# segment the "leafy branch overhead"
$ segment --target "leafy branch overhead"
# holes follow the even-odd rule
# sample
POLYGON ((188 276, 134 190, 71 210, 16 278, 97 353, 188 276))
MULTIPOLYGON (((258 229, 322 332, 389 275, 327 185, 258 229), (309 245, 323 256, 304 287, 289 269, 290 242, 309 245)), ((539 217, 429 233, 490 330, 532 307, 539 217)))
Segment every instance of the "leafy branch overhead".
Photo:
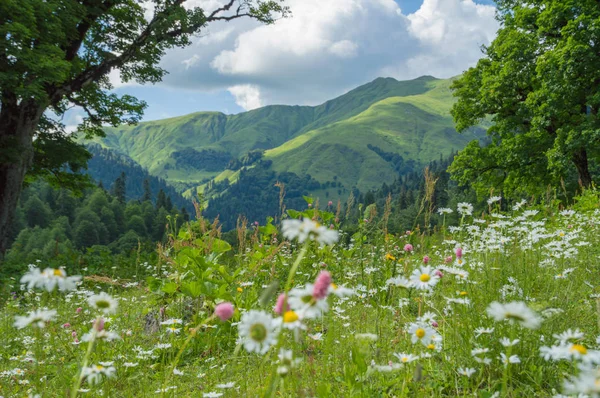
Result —
POLYGON ((495 40, 484 51, 485 57, 456 81, 453 87, 458 100, 452 111, 458 130, 462 131, 484 120, 492 122, 488 131, 493 143, 486 148, 474 143, 460 153, 451 169, 456 179, 463 183, 471 183, 484 190, 494 187, 503 189, 509 193, 519 192, 536 194, 544 191, 548 185, 558 186, 562 179, 572 192, 578 183, 586 187, 592 184, 600 147, 600 120, 597 113, 600 108, 600 53, 596 48, 600 38, 600 9, 597 1, 563 0, 498 0, 498 19, 502 25, 495 40))
POLYGON ((54 183, 75 188, 85 186, 84 179, 65 170, 67 164, 73 172, 85 167, 87 151, 69 135, 60 119, 70 107, 79 106, 87 115, 77 129, 87 138, 103 135, 103 125, 135 124, 139 121, 146 103, 128 95, 119 96, 109 91, 113 88, 108 75, 116 71, 123 82, 156 83, 168 72, 158 66, 162 56, 170 49, 190 45, 192 38, 211 23, 247 17, 268 24, 290 13, 280 0, 226 0, 214 9, 206 10, 184 0, 3 0, 0 4, 0 254, 6 249, 5 231, 15 209, 26 174, 33 178, 42 176, 54 183))

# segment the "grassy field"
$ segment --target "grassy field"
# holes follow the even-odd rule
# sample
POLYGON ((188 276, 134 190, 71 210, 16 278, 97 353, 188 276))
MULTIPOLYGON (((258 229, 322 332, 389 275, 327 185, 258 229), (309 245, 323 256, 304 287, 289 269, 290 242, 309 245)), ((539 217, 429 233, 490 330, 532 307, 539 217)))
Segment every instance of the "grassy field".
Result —
MULTIPOLYGON (((117 270, 107 270, 107 276, 87 275, 85 269, 69 269, 65 272, 85 276, 72 291, 20 288, 20 275, 14 275, 13 295, 3 303, 0 314, 0 396, 100 396, 249 397, 270 396, 293 397, 489 397, 493 396, 548 397, 565 395, 597 396, 600 383, 594 367, 600 363, 598 264, 600 215, 597 196, 590 194, 571 210, 524 206, 500 213, 496 201, 481 215, 458 214, 456 209, 446 217, 457 222, 428 236, 412 230, 400 235, 385 235, 382 218, 366 219, 352 238, 341 232, 337 244, 321 246, 314 241, 283 240, 271 224, 239 232, 247 238, 234 253, 202 220, 183 229, 161 253, 160 264, 139 264, 136 280, 119 280, 117 270), (56 314, 38 325, 14 321, 36 309, 56 310, 56 314), (282 316, 273 312, 279 294, 288 291, 291 310, 282 316), (231 320, 214 310, 217 303, 230 302, 235 309, 231 320), (98 293, 106 292, 118 305, 104 299, 98 293)), ((307 223, 314 239, 332 242, 338 239, 333 230, 307 223)), ((36 279, 43 286, 51 280, 68 284, 61 270, 52 271, 36 279)), ((303 236, 300 226, 287 224, 284 235, 291 238, 294 231, 303 236)), ((333 216, 322 212, 316 216, 326 220, 333 216)))

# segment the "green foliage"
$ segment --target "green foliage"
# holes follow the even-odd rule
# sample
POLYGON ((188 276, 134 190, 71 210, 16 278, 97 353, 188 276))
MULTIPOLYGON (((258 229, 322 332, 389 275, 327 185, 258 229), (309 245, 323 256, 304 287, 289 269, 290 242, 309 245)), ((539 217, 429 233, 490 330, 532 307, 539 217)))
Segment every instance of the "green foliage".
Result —
POLYGON ((473 143, 460 153, 451 169, 454 178, 462 184, 474 184, 480 192, 493 188, 500 189, 509 195, 542 194, 548 185, 557 187, 563 182, 569 192, 574 193, 579 182, 588 188, 596 176, 593 171, 599 155, 598 135, 600 124, 598 117, 600 78, 598 66, 600 56, 594 49, 600 24, 600 10, 594 1, 556 0, 508 0, 497 2, 500 6, 498 16, 502 26, 492 44, 484 49, 485 57, 453 84, 458 101, 451 111, 460 132, 484 120, 492 121, 488 132, 493 141, 485 148, 473 143))
MULTIPOLYGON (((153 243, 165 240, 165 226, 171 217, 175 219, 183 219, 184 215, 175 209, 167 210, 168 199, 165 195, 164 205, 156 209, 150 201, 142 202, 136 201, 122 202, 99 187, 84 190, 81 197, 75 197, 67 189, 55 190, 50 184, 37 182, 24 190, 14 223, 11 227, 11 240, 14 240, 11 250, 7 253, 6 260, 12 263, 23 261, 31 262, 52 257, 82 254, 92 247, 102 247, 110 253, 121 253, 130 254, 141 246, 144 251, 153 250, 153 243)), ((172 227, 179 228, 179 222, 172 227)))

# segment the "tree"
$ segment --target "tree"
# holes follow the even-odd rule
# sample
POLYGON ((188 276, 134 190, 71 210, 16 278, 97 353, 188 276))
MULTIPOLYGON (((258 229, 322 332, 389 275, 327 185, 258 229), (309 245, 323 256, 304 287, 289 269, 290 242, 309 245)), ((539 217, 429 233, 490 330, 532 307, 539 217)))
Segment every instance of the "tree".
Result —
POLYGON ((152 194, 149 180, 146 178, 143 183, 143 195, 141 199, 143 202, 146 201, 151 201, 152 199, 152 194))
POLYGON ((119 71, 121 80, 156 84, 167 72, 159 67, 159 60, 169 48, 188 46, 191 38, 212 22, 248 17, 266 23, 272 23, 277 15, 285 16, 289 10, 278 0, 228 0, 221 6, 211 11, 192 6, 185 0, 2 0, 0 4, 0 254, 7 249, 7 231, 27 173, 32 177, 41 176, 55 183, 74 188, 88 181, 84 175, 69 173, 84 168, 90 154, 66 132, 63 124, 50 116, 50 111, 60 117, 73 105, 81 107, 88 114, 78 129, 87 138, 103 134, 102 126, 138 122, 146 104, 129 95, 119 96, 108 91, 112 88, 108 75, 113 70, 119 71), (150 19, 144 16, 151 9, 150 19))
POLYGON ((548 184, 557 185, 562 180, 575 189, 578 180, 581 185, 588 187, 594 182, 590 164, 598 159, 600 144, 600 121, 598 117, 600 105, 600 52, 597 48, 600 38, 600 8, 597 1, 587 0, 499 0, 497 18, 501 24, 497 37, 484 51, 485 56, 452 85, 458 101, 451 110, 459 131, 463 131, 483 120, 492 121, 488 133, 492 142, 485 147, 474 141, 458 154, 450 169, 454 178, 462 184, 471 183, 481 190, 493 187, 503 189, 506 193, 539 193, 545 190, 548 184))
POLYGON ((116 179, 113 185, 112 190, 112 195, 115 196, 120 203, 123 204, 126 202, 126 174, 123 172, 121 172, 120 176, 116 179))

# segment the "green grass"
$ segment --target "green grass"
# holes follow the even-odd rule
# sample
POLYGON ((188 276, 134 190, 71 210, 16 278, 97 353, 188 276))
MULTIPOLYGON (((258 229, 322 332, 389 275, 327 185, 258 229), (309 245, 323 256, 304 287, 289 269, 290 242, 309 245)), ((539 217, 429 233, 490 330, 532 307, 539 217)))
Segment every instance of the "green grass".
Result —
POLYGON ((424 397, 491 396, 495 391, 511 397, 549 397, 563 390, 563 381, 579 372, 580 359, 549 361, 541 357, 539 348, 555 344, 555 334, 578 328, 584 335, 571 341, 586 347, 588 358, 598 355, 598 315, 596 304, 600 221, 598 211, 581 211, 559 215, 556 209, 538 207, 538 215, 525 215, 522 210, 505 214, 503 218, 485 213, 478 221, 466 215, 459 226, 442 230, 434 235, 382 235, 380 218, 361 225, 351 246, 341 243, 329 248, 311 244, 296 273, 287 274, 301 252, 298 247, 271 242, 271 237, 248 233, 247 252, 218 259, 205 251, 207 241, 214 250, 219 247, 212 238, 190 235, 185 231, 169 250, 162 264, 139 268, 139 284, 126 286, 115 278, 90 278, 74 293, 19 292, 0 309, 0 396, 67 396, 86 353, 87 344, 73 345, 72 330, 80 337, 89 330, 98 313, 86 300, 86 295, 103 290, 120 300, 117 313, 108 317, 105 328, 122 336, 120 340, 99 343, 91 351, 88 363, 113 362, 117 375, 93 386, 84 381, 81 395, 121 397, 160 396, 154 392, 165 386, 174 388, 163 396, 198 397, 210 392, 222 392, 225 397, 255 396, 312 397, 424 397), (277 351, 274 346, 264 355, 249 353, 235 343, 241 310, 261 309, 271 314, 275 295, 262 305, 258 302, 265 285, 278 280, 280 293, 290 276, 295 287, 312 281, 323 268, 331 272, 334 283, 354 289, 356 295, 345 299, 329 296, 329 310, 322 318, 302 320, 305 329, 296 334, 285 330, 278 344, 292 351, 299 362, 286 377, 276 377, 277 351), (183 270, 193 271, 194 263, 206 269, 199 278, 211 277, 213 286, 224 286, 219 293, 211 290, 194 299, 166 286, 160 294, 151 293, 143 280, 144 275, 166 276, 177 288, 183 270), (543 318, 540 328, 533 330, 505 321, 495 322, 485 311, 493 301, 504 302, 521 301, 543 318), (429 265, 445 274, 429 293, 385 284, 392 275, 408 277, 423 264, 425 254, 430 257, 429 265), (436 333, 441 336, 441 350, 433 350, 418 342, 413 344, 406 328, 428 311, 437 321, 436 333), (42 307, 58 310, 57 318, 41 330, 28 327, 18 331, 12 326, 14 317, 42 307), (231 322, 211 321, 193 337, 188 331, 211 314, 216 296, 226 297, 238 308, 231 322), (154 319, 163 307, 166 318, 183 319, 179 334, 168 334, 164 325, 154 331, 144 330, 148 319, 154 319), (375 366, 398 362, 393 353, 412 354, 420 358, 388 373, 377 370, 375 366), (470 351, 485 347, 490 364, 479 364, 470 351), (503 366, 499 354, 517 355, 521 362, 503 366), (520 342, 508 349, 499 342, 503 336, 520 342), (476 372, 470 377, 459 375, 458 368, 473 368, 476 372), (465 251, 459 264, 453 250, 459 245, 465 251), (467 277, 453 276, 452 268, 469 272, 467 277), (477 328, 493 328, 493 333, 477 335, 477 328), (468 298, 470 304, 450 303, 451 299, 468 298), (229 390, 217 387, 230 381, 235 386, 229 390), (361 333, 372 334, 376 340, 358 338, 361 333), (412 253, 402 250, 407 242, 414 246, 412 253), (158 349, 156 344, 171 344, 168 348, 158 349), (171 374, 174 366, 183 374, 171 374), (126 367, 124 363, 137 363, 136 367, 126 367), (452 256, 452 263, 447 265, 446 256, 452 256), (218 275, 236 275, 230 279, 218 275), (224 271, 215 271, 222 264, 224 271))

